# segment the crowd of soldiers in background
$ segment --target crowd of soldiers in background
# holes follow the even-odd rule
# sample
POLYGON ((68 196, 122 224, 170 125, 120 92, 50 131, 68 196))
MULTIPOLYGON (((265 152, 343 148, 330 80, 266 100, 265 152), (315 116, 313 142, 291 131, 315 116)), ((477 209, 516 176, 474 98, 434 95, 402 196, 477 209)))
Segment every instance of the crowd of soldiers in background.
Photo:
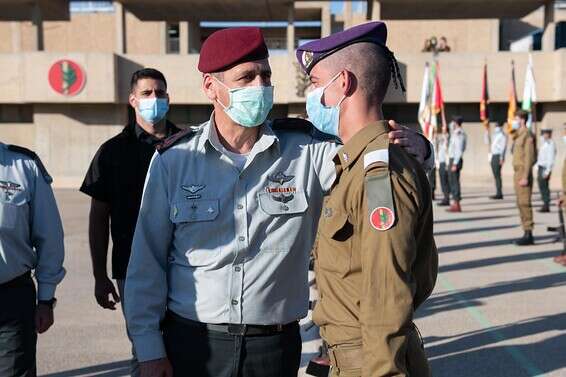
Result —
MULTIPOLYGON (((488 159, 492 170, 495 186, 495 194, 489 197, 493 200, 500 200, 504 199, 502 187, 502 169, 505 162, 509 136, 511 140, 511 153, 513 157, 512 165, 514 172, 513 182, 522 226, 524 232, 523 236, 515 241, 516 246, 534 245, 533 229, 534 225, 532 210, 532 191, 534 180, 533 167, 536 167, 536 179, 542 201, 539 213, 550 213, 551 195, 549 184, 557 153, 556 145, 552 138, 552 129, 544 128, 540 130, 540 140, 536 141, 533 127, 528 127, 528 114, 520 109, 512 122, 500 123, 496 124, 493 131, 486 130, 485 141, 489 146, 488 159)), ((462 117, 456 116, 448 126, 443 126, 440 131, 433 136, 433 142, 436 153, 436 168, 429 173, 429 180, 433 193, 433 198, 438 200, 437 206, 449 206, 446 211, 453 212, 462 212, 461 206, 460 173, 463 167, 463 159, 466 148, 467 136, 462 126, 463 122, 462 117), (441 196, 435 198, 436 178, 438 172, 441 196)), ((556 263, 566 264, 566 259, 562 256, 555 258, 556 263)), ((566 144, 566 123, 565 124, 563 139, 566 144)), ((563 186, 566 173, 563 169, 563 186)), ((564 201, 561 197, 560 204, 564 201)))

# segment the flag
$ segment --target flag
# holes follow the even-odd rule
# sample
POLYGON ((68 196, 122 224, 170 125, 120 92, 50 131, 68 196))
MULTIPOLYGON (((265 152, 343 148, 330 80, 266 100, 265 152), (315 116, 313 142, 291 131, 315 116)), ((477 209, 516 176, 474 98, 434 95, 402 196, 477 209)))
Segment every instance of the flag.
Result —
POLYGON ((522 110, 523 110, 529 113, 529 116, 527 124, 528 128, 532 130, 532 126, 534 121, 535 106, 536 102, 536 87, 533 69, 532 56, 533 55, 529 55, 529 61, 527 67, 525 79, 524 92, 523 90, 522 110))
POLYGON ((431 123, 436 131, 438 125, 438 121, 437 116, 440 115, 441 119, 441 123, 444 128, 446 126, 446 122, 444 110, 444 102, 443 98, 441 82, 440 78, 439 65, 438 60, 435 65, 433 80, 432 103, 432 110, 433 114, 431 123))
POLYGON ((509 92, 509 100, 507 120, 507 131, 510 133, 512 130, 511 126, 513 121, 515 117, 515 113, 517 109, 516 83, 515 80, 515 70, 514 61, 511 62, 512 67, 511 74, 511 80, 509 92))
POLYGON ((489 103, 488 80, 487 67, 487 63, 485 63, 483 72, 482 91, 480 103, 480 119, 484 125, 485 129, 489 129, 489 109, 488 107, 489 103))
POLYGON ((421 95, 418 111, 418 120, 422 130, 423 134, 430 140, 432 140, 433 134, 433 129, 431 126, 431 96, 430 73, 430 67, 428 61, 425 65, 421 95))

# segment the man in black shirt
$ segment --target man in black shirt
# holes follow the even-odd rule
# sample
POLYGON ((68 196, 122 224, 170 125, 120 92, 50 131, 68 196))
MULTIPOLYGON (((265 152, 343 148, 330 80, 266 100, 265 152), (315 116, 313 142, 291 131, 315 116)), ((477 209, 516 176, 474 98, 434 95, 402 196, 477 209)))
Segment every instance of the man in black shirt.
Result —
MULTIPOLYGON (((161 72, 150 68, 137 71, 132 76, 130 88, 129 103, 135 111, 135 122, 126 126, 121 133, 105 142, 99 149, 92 161, 80 190, 92 198, 89 219, 89 239, 95 282, 95 296, 99 305, 106 309, 115 310, 116 303, 122 301, 126 271, 130 255, 131 246, 141 201, 146 174, 157 143, 180 130, 165 118, 169 104, 166 79, 161 72), (116 280, 118 292, 107 274, 107 257, 110 233, 112 237, 112 277, 116 280)), ((135 376, 139 375, 137 362, 134 356, 131 366, 131 374, 135 376)))

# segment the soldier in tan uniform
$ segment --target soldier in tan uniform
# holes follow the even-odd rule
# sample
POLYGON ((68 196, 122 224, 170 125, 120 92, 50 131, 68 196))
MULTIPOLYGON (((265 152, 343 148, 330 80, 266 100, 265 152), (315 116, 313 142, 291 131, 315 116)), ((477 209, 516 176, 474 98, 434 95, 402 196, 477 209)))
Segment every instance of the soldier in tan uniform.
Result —
POLYGON ((523 237, 515 241, 516 245, 522 246, 535 244, 532 232, 534 225, 531 199, 532 195, 533 180, 532 169, 536 161, 536 149, 534 136, 527 127, 526 123, 528 118, 528 113, 522 110, 518 110, 512 125, 514 132, 513 136, 514 140, 512 149, 513 153, 514 185, 522 226, 524 233, 523 237))
POLYGON ((438 265, 437 251, 433 237, 433 220, 431 194, 425 171, 419 163, 397 145, 388 142, 389 125, 383 119, 381 107, 392 73, 395 80, 400 79, 395 58, 386 46, 386 25, 380 22, 371 22, 299 47, 297 56, 311 79, 314 89, 307 97, 308 118, 318 129, 338 135, 344 143, 334 158, 337 177, 322 210, 315 249, 315 269, 320 298, 314 310, 313 319, 320 327, 321 335, 328 344, 333 376, 349 377, 410 376, 430 376, 430 370, 418 331, 412 322, 415 311, 433 291, 438 265))

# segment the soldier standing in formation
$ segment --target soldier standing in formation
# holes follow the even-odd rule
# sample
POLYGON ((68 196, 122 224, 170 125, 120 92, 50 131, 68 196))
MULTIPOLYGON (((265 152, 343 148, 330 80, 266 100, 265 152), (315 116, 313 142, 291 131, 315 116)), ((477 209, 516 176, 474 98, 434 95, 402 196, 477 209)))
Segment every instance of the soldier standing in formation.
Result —
POLYGON ((543 205, 538 212, 542 213, 546 213, 550 212, 550 194, 549 183, 556 156, 556 147, 554 142, 552 139, 552 129, 541 129, 541 140, 536 163, 537 169, 537 181, 542 199, 543 205))
POLYGON ((460 177, 463 166, 463 155, 466 149, 467 137, 462 127, 463 118, 458 116, 453 119, 451 126, 451 130, 448 150, 449 166, 449 179, 452 198, 452 205, 446 210, 450 212, 461 212, 461 207, 460 203, 461 199, 461 194, 460 177))
POLYGON ((447 127, 443 125, 442 132, 438 135, 436 140, 437 144, 437 150, 436 158, 438 165, 439 177, 441 189, 443 194, 443 199, 437 204, 440 206, 450 206, 450 173, 448 167, 448 156, 449 134, 447 127))
POLYGON ((502 200, 503 198, 501 171, 504 165, 507 145, 507 137, 503 130, 503 124, 498 123, 495 127, 490 148, 490 162, 493 175, 495 180, 496 194, 490 197, 490 199, 498 200, 502 200))
POLYGON ((532 168, 536 161, 536 149, 534 137, 527 125, 528 113, 522 110, 518 110, 512 125, 512 129, 514 130, 512 151, 513 155, 514 185, 522 226, 524 232, 523 237, 515 241, 516 245, 522 246, 534 244, 533 231, 534 225, 531 200, 533 181, 532 168))

